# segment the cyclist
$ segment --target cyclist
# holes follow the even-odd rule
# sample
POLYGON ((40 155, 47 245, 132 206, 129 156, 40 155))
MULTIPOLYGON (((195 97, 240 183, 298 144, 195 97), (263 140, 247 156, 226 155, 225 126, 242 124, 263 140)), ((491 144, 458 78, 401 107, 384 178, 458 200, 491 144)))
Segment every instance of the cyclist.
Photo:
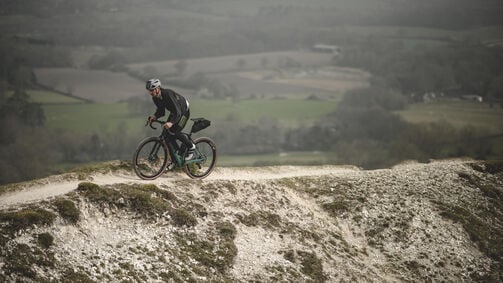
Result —
POLYGON ((164 124, 164 128, 169 129, 174 134, 175 138, 181 141, 188 149, 188 151, 185 160, 191 160, 194 156, 195 146, 186 135, 181 132, 185 126, 190 116, 189 103, 183 96, 170 89, 161 88, 161 83, 159 79, 151 79, 146 82, 146 88, 149 92, 155 105, 157 106, 155 113, 147 118, 148 122, 155 120, 165 115, 165 109, 169 110, 170 112, 167 122, 164 124))

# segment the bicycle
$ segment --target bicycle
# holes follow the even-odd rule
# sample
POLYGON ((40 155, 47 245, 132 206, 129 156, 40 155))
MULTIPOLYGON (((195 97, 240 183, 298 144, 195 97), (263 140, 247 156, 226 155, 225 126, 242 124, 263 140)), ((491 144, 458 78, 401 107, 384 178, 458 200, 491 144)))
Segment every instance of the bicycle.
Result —
MULTIPOLYGON (((152 180, 157 178, 165 172, 172 171, 178 168, 182 168, 188 176, 194 179, 201 179, 207 177, 213 170, 217 159, 216 146, 214 142, 208 137, 200 137, 192 140, 192 134, 210 126, 210 121, 203 118, 195 118, 191 119, 194 123, 189 133, 181 132, 185 135, 197 146, 192 159, 186 161, 184 157, 186 156, 188 149, 183 144, 172 137, 173 133, 163 127, 163 130, 160 136, 148 137, 139 143, 133 156, 133 165, 136 175, 142 179, 147 180, 152 180)), ((144 125, 149 125, 153 130, 158 129, 151 124, 158 123, 164 126, 165 121, 153 120, 144 125)))

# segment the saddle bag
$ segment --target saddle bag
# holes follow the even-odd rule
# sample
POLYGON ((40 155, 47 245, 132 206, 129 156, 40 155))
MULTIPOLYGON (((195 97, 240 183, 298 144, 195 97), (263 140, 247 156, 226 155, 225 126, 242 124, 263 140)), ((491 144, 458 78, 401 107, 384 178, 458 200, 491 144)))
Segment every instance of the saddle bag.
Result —
POLYGON ((208 120, 204 118, 196 118, 191 120, 195 121, 194 122, 191 129, 191 133, 195 133, 204 129, 210 126, 211 122, 208 120))

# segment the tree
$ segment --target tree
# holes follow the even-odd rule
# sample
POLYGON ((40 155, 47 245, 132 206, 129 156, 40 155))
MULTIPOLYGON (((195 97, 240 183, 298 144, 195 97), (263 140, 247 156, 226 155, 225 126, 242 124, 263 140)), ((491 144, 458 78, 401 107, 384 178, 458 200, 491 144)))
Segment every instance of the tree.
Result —
POLYGON ((6 81, 0 79, 0 105, 2 105, 7 99, 7 91, 8 85, 6 81))
POLYGON ((0 105, 0 117, 4 118, 7 117, 14 117, 25 125, 34 126, 42 126, 45 121, 45 115, 43 109, 40 104, 34 103, 30 103, 28 100, 28 96, 24 90, 18 88, 11 97, 8 98, 4 104, 0 105))
POLYGON ((9 78, 9 82, 16 90, 23 91, 33 84, 36 81, 34 73, 32 68, 24 65, 20 65, 15 67, 15 68, 11 70, 9 78))
POLYGON ((492 99, 503 100, 503 74, 500 74, 500 75, 492 80, 490 84, 489 91, 489 98, 492 99))
POLYGON ((362 108, 369 109, 375 106, 377 106, 387 110, 402 110, 406 106, 407 102, 405 97, 399 92, 385 88, 372 86, 372 87, 350 90, 340 103, 338 108, 362 108))

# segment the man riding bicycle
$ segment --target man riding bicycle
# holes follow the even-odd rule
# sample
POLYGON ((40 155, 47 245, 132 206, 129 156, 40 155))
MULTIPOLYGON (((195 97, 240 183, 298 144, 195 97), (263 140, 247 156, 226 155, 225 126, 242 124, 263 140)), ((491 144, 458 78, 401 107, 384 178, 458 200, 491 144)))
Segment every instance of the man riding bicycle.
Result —
POLYGON ((164 116, 166 108, 170 113, 167 121, 164 125, 164 128, 168 129, 173 133, 175 138, 181 141, 185 145, 188 150, 185 160, 191 160, 194 156, 195 146, 186 135, 181 132, 185 126, 190 117, 189 102, 184 97, 172 90, 161 88, 161 83, 159 79, 151 79, 146 82, 146 88, 149 92, 155 105, 157 106, 155 113, 147 118, 148 122, 150 122, 164 116))

